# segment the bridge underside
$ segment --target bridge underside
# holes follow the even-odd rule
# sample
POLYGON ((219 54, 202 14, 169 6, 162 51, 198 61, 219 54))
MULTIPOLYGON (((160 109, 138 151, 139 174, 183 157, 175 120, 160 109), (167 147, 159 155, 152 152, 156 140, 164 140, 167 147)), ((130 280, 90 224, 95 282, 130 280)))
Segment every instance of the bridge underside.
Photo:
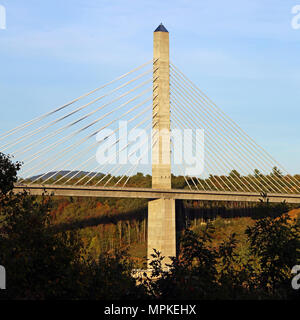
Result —
MULTIPOLYGON (((196 200, 217 201, 253 202, 259 202, 262 197, 260 193, 232 192, 208 191, 192 191, 180 189, 175 189, 165 190, 145 188, 128 188, 106 187, 73 186, 47 185, 35 185, 15 185, 14 190, 15 193, 26 191, 33 195, 41 195, 45 193, 51 194, 55 196, 92 197, 131 198, 158 199, 196 200)), ((297 204, 300 203, 300 194, 279 194, 271 193, 267 195, 270 202, 277 203, 285 201, 289 203, 297 204)))

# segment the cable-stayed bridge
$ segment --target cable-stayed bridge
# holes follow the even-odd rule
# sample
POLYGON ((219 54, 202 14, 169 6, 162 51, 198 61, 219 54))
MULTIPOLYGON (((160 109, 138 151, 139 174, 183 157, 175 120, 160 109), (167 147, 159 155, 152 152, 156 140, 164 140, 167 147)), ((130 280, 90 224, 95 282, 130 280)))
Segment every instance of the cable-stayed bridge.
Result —
POLYGON ((149 199, 148 248, 157 248, 169 257, 175 254, 175 200, 254 201, 259 201, 263 193, 272 202, 281 202, 300 203, 300 177, 291 175, 285 169, 251 138, 169 60, 169 33, 162 24, 154 31, 154 54, 153 59, 121 76, 53 110, 0 135, 0 152, 12 154, 15 159, 23 163, 14 191, 28 190, 32 194, 40 195, 46 191, 55 195, 78 196, 144 198, 149 199), (135 174, 140 171, 147 174, 142 185, 136 185, 135 174))

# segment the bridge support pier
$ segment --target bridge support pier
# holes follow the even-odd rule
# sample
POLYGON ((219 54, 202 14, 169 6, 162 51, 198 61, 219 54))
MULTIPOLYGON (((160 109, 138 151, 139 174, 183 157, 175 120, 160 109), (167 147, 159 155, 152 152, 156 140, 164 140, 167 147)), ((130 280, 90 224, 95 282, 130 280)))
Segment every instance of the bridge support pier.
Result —
POLYGON ((148 265, 148 269, 152 269, 149 264, 153 258, 150 255, 154 253, 153 248, 162 253, 160 254, 166 258, 162 261, 164 269, 167 264, 171 263, 171 259, 169 257, 176 257, 176 245, 175 204, 175 199, 156 199, 148 202, 148 246, 147 251, 148 265))
MULTIPOLYGON (((161 24, 154 32, 153 43, 153 57, 154 61, 153 80, 153 109, 152 128, 154 133, 158 134, 157 140, 152 149, 152 188, 156 188, 166 190, 171 190, 171 160, 170 137, 170 90, 169 49, 169 34, 165 27, 161 24)), ((167 264, 171 262, 169 256, 176 256, 175 200, 162 198, 148 202, 148 246, 147 250, 148 264, 148 269, 151 268, 149 264, 152 259, 151 254, 154 253, 153 249, 159 251, 165 258, 163 261, 163 268, 167 264)))

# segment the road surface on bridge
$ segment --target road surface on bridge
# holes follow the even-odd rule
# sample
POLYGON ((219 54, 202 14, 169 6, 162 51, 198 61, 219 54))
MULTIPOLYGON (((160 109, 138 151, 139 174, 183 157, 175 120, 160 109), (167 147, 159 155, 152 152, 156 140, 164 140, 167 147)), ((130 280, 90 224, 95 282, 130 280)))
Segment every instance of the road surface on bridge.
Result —
MULTIPOLYGON (((258 202, 262 197, 261 193, 232 192, 210 191, 193 191, 182 189, 175 189, 165 190, 161 189, 141 188, 102 187, 65 185, 43 185, 39 184, 25 185, 18 185, 16 184, 14 188, 15 193, 26 191, 33 195, 41 195, 45 193, 51 194, 55 196, 91 197, 135 198, 154 199, 165 199, 188 200, 226 201, 249 202, 258 202)), ((270 202, 276 203, 285 201, 288 203, 300 203, 300 194, 279 194, 271 193, 267 195, 270 202)))

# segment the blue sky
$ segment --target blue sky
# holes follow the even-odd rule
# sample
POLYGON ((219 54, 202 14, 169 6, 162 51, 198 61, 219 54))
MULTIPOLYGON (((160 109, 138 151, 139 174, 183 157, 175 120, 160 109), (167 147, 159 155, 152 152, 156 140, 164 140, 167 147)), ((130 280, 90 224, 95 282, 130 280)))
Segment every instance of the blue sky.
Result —
POLYGON ((0 30, 0 82, 1 132, 6 131, 38 115, 46 112, 124 73, 152 58, 152 32, 162 21, 170 33, 171 60, 252 137, 269 152, 292 173, 300 173, 300 134, 299 130, 300 110, 300 31, 291 28, 292 7, 300 4, 300 0, 215 0, 207 1, 185 0, 160 1, 152 0, 110 0, 104 1, 86 0, 42 1, 0 0, 0 4, 7 8, 7 30, 0 30))

